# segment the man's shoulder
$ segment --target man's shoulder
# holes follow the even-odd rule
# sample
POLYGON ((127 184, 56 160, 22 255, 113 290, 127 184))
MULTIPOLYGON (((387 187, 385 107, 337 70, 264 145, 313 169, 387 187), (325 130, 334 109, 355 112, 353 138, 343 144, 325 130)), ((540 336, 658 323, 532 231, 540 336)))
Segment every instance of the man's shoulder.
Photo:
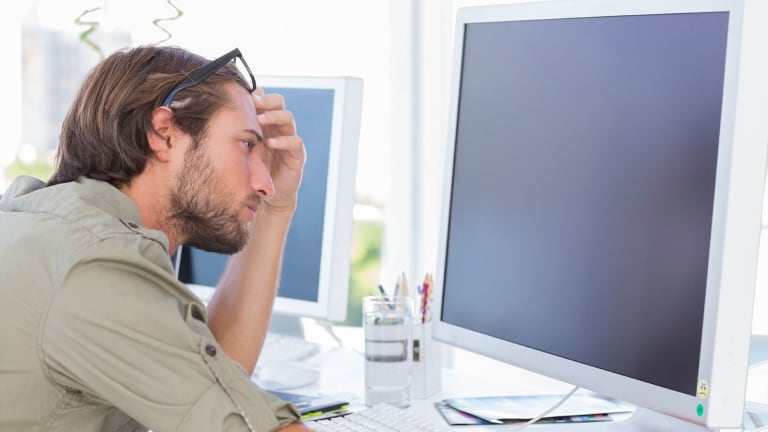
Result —
POLYGON ((5 205, 17 197, 40 189, 44 187, 44 183, 41 180, 31 176, 23 175, 15 178, 6 191, 0 190, 2 197, 0 201, 0 205, 5 205))
MULTIPOLYGON (((163 233, 144 227, 137 207, 127 195, 108 183, 91 179, 86 179, 49 186, 45 186, 41 181, 30 177, 17 178, 4 196, 0 210, 27 215, 30 220, 34 220, 38 229, 43 229, 47 226, 68 226, 82 235, 104 240, 115 236, 138 235, 149 241, 156 242, 167 251, 167 239, 163 233)), ((70 231, 66 234, 71 237, 74 233, 70 231)))
POLYGON ((138 209, 128 196, 108 183, 88 179, 48 186, 36 179, 24 178, 16 180, 3 199, 3 204, 0 208, 0 233, 7 238, 9 244, 16 244, 28 250, 39 250, 42 254, 54 253, 59 264, 70 266, 79 261, 79 257, 112 256, 117 259, 132 256, 141 258, 172 273, 167 239, 162 232, 143 227, 138 209))

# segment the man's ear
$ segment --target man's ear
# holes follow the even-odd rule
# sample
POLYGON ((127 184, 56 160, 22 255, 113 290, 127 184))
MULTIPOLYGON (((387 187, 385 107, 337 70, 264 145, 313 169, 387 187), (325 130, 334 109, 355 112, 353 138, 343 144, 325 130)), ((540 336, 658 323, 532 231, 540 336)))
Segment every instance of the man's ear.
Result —
POLYGON ((147 141, 155 156, 162 161, 167 161, 169 157, 169 152, 171 149, 171 130, 173 113, 169 107, 161 106, 154 109, 152 113, 152 124, 153 130, 147 131, 147 141))

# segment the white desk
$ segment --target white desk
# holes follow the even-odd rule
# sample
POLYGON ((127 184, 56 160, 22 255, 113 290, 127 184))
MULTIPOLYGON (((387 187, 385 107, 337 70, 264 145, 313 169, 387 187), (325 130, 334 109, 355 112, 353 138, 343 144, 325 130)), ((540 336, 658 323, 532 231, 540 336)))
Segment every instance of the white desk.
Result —
MULTIPOLYGON (((482 378, 465 371, 443 368, 442 373, 442 388, 440 392, 426 399, 414 399, 409 409, 424 417, 432 419, 436 424, 447 425, 434 406, 434 402, 450 397, 484 396, 526 394, 565 394, 573 387, 520 369, 510 367, 511 373, 502 374, 491 379, 482 378)), ((364 409, 364 363, 362 355, 350 349, 324 346, 320 354, 307 360, 308 364, 319 369, 321 373, 320 379, 317 383, 303 388, 290 390, 297 393, 314 394, 327 394, 345 398, 350 402, 350 409, 355 410, 364 409)), ((708 430, 693 424, 646 410, 639 409, 626 420, 607 422, 531 425, 526 430, 542 432, 586 432, 590 431, 613 432, 667 431, 682 432, 702 432, 708 430)), ((451 428, 458 431, 477 432, 506 432, 518 429, 517 425, 492 426, 458 426, 451 428)), ((353 331, 339 336, 354 348, 360 350, 362 346, 362 334, 357 335, 353 331)), ((314 334, 310 331, 307 336, 313 340, 319 337, 323 338, 322 334, 314 334)), ((321 344, 328 345, 328 338, 321 344)))

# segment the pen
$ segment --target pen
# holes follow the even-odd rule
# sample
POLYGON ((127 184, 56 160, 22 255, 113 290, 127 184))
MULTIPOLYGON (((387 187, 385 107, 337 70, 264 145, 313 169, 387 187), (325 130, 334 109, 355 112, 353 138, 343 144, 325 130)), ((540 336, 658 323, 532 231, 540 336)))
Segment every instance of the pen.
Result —
POLYGON ((428 302, 428 298, 431 293, 431 286, 430 282, 428 278, 429 274, 425 276, 422 286, 421 301, 420 309, 421 315, 421 320, 422 324, 426 323, 428 302))
POLYGON ((340 414, 344 412, 348 408, 349 404, 345 402, 341 403, 318 409, 317 411, 308 412, 301 415, 302 420, 307 420, 314 417, 323 416, 333 414, 340 414))
POLYGON ((402 273, 401 278, 401 282, 400 286, 401 290, 401 295, 404 297, 409 297, 409 291, 406 277, 405 273, 402 273))
MULTIPOLYGON (((381 295, 387 303, 390 310, 394 310, 396 308, 395 304, 392 304, 392 300, 387 294, 382 284, 379 284, 378 289, 381 295)), ((379 320, 377 317, 376 321, 378 322, 379 320)))
POLYGON ((428 281, 430 289, 429 289, 427 301, 426 300, 425 321, 430 323, 432 318, 431 313, 431 305, 433 297, 434 287, 434 282, 431 273, 427 273, 428 281))

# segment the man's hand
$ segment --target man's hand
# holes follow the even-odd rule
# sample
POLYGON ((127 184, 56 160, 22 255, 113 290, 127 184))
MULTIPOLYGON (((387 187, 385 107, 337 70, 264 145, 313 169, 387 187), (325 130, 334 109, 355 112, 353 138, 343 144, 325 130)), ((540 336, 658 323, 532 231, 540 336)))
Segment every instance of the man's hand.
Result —
POLYGON ((264 94, 263 89, 257 89, 254 93, 253 99, 258 115, 258 121, 264 136, 265 151, 262 156, 265 164, 269 167, 274 184, 275 190, 274 195, 265 202, 272 210, 292 212, 295 208, 297 200, 297 191, 300 184, 306 156, 303 140, 297 134, 294 118, 291 112, 286 110, 284 98, 279 94, 264 94))
POLYGON ((277 432, 312 432, 312 429, 301 423, 294 423, 288 426, 277 430, 277 432))

